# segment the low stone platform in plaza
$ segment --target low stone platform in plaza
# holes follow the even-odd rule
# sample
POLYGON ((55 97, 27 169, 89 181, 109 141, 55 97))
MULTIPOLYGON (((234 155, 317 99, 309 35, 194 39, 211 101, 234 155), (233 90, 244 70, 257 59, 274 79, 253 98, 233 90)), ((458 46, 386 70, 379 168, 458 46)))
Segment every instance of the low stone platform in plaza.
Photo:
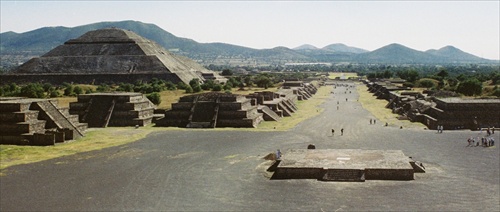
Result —
POLYGON ((293 149, 284 153, 282 156, 271 169, 275 171, 271 179, 315 179, 325 181, 349 181, 362 182, 366 180, 414 180, 414 172, 420 172, 423 170, 414 170, 415 162, 400 150, 372 150, 350 149, 293 149))

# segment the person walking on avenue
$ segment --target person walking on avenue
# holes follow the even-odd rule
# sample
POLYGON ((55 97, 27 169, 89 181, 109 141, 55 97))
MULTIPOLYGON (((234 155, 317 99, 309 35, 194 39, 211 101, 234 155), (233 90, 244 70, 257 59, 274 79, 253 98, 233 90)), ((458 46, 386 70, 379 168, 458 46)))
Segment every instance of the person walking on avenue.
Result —
POLYGON ((372 119, 370 119, 370 126, 372 123, 372 119))
POLYGON ((334 134, 335 130, 333 129, 331 129, 331 131, 332 137, 334 134))
POLYGON ((343 134, 344 129, 342 127, 341 129, 341 137, 343 134))

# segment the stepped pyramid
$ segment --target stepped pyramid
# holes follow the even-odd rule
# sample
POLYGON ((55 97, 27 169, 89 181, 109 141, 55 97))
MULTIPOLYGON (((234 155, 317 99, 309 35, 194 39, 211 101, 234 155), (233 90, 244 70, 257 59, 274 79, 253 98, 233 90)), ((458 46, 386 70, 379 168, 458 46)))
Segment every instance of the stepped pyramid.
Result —
POLYGON ((75 39, 71 39, 38 58, 33 58, 15 69, 10 76, 2 77, 8 81, 25 82, 42 81, 57 84, 64 82, 86 83, 125 82, 133 83, 139 80, 147 81, 156 78, 177 83, 181 81, 187 84, 191 79, 196 78, 203 81, 202 73, 214 73, 191 59, 170 53, 158 44, 127 30, 115 28, 107 28, 87 32, 83 35, 75 39))
POLYGON ((125 126, 146 126, 152 122, 154 110, 154 105, 146 97, 146 96, 140 93, 114 92, 116 93, 100 93, 84 94, 78 95, 78 102, 70 102, 69 114, 78 115, 80 122, 87 123, 89 127, 125 126))
POLYGON ((56 100, 46 99, 36 99, 16 97, 10 98, 0 98, 0 144, 33 145, 53 145, 57 143, 79 138, 83 136, 87 128, 87 124, 78 122, 78 116, 69 114, 68 108, 58 108, 56 100))
POLYGON ((232 127, 236 127, 255 128, 263 119, 263 114, 258 112, 257 106, 251 105, 251 100, 242 95, 220 93, 216 92, 208 92, 210 93, 197 94, 181 97, 178 103, 172 103, 172 109, 165 112, 164 118, 155 121, 156 126, 163 126, 167 127, 171 126, 176 127, 199 128, 232 127))

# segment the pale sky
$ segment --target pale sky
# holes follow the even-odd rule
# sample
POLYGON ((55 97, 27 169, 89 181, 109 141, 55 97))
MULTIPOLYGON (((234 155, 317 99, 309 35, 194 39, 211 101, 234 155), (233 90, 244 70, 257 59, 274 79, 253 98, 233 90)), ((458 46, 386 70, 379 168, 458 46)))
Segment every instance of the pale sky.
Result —
POLYGON ((10 1, 0 0, 0 32, 12 31, 20 33, 51 26, 72 27, 105 21, 115 21, 132 20, 154 24, 179 37, 192 39, 201 43, 219 42, 259 49, 267 49, 279 46, 294 48, 307 43, 320 48, 333 43, 341 43, 371 51, 392 43, 398 43, 420 51, 439 48, 450 45, 477 56, 489 59, 500 59, 500 0, 484 1, 10 1))

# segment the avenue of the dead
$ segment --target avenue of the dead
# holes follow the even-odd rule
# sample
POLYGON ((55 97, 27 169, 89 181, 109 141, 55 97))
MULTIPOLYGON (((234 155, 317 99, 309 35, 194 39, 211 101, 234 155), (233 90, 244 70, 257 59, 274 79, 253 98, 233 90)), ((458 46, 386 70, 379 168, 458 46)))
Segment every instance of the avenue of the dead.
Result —
MULTIPOLYGON (((467 138, 485 136, 485 132, 466 130, 445 131, 440 133, 422 128, 401 128, 397 126, 384 126, 384 123, 369 124, 375 117, 361 106, 356 88, 344 93, 345 87, 337 87, 321 106, 318 115, 301 123, 288 131, 265 132, 238 130, 208 130, 204 129, 172 130, 153 133, 144 139, 124 145, 30 164, 10 167, 2 172, 6 174, 0 177, 0 211, 368 211, 500 211, 499 152, 497 145, 489 147, 467 147, 467 138), (279 149, 285 153, 290 149, 305 149, 310 143, 321 149, 401 150, 404 154, 422 162, 426 169, 426 173, 415 173, 415 180, 402 181, 371 180, 363 182, 324 182, 311 179, 271 180, 267 171, 271 162, 261 158, 279 149), (332 137, 331 129, 338 130, 332 137), (340 129, 345 129, 341 136, 340 129)), ((494 132, 495 141, 500 141, 500 132, 494 132)))

